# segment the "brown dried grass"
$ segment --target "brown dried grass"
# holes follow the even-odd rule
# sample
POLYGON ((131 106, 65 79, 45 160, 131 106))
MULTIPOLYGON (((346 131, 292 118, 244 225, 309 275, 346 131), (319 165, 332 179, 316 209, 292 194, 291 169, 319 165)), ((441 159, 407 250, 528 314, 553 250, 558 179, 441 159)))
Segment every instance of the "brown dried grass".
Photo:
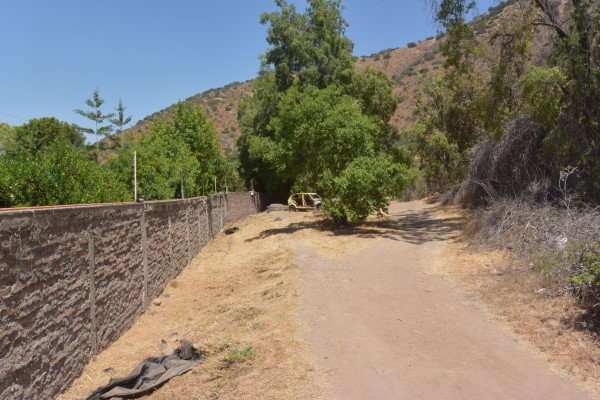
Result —
MULTIPOLYGON (((161 305, 151 305, 130 330, 106 350, 94 358, 67 392, 59 400, 83 399, 96 388, 108 383, 109 378, 126 376, 144 358, 161 355, 161 341, 174 350, 181 339, 187 339, 207 355, 206 361, 184 375, 173 379, 150 395, 148 399, 310 399, 331 398, 323 380, 324 375, 312 361, 302 337, 306 329, 299 317, 302 292, 300 273, 294 249, 305 245, 327 259, 343 259, 371 243, 368 238, 357 241, 354 235, 332 232, 322 217, 315 213, 276 212, 254 215, 235 224, 241 229, 231 236, 219 234, 165 290, 159 298, 161 305), (250 348, 248 356, 239 355, 250 348)), ((359 228, 347 228, 353 232, 359 228)))
MULTIPOLYGON (((206 361, 185 375, 173 379, 150 395, 148 399, 317 399, 327 397, 327 390, 317 367, 310 358, 302 336, 305 330, 298 313, 302 292, 300 274, 291 245, 295 239, 283 234, 274 234, 254 241, 265 229, 279 226, 283 227, 292 222, 312 221, 318 217, 303 213, 267 214, 263 213, 246 219, 238 224, 240 231, 230 237, 220 233, 176 279, 171 282, 160 297, 160 306, 152 305, 122 337, 88 365, 82 375, 60 399, 83 399, 97 387, 106 384, 111 376, 104 369, 112 368, 114 377, 126 376, 142 359, 162 354, 159 349, 162 339, 172 348, 176 348, 180 339, 186 338, 207 355, 206 361), (286 221, 274 222, 275 216, 281 216, 286 221), (246 356, 243 349, 251 349, 246 356)), ((299 231, 293 235, 301 240, 305 236, 311 244, 315 234, 323 238, 324 233, 299 231)), ((320 247, 325 252, 337 246, 328 244, 320 247)))
POLYGON ((520 341, 524 342, 546 359, 558 370, 562 370, 583 383, 592 390, 600 391, 600 348, 596 334, 585 326, 585 310, 571 293, 554 291, 547 288, 547 281, 541 273, 535 270, 533 262, 525 257, 524 253, 510 253, 504 250, 493 249, 481 241, 481 236, 472 236, 487 225, 479 219, 472 219, 463 240, 449 245, 445 251, 448 262, 439 267, 441 272, 447 275, 453 283, 471 295, 488 315, 502 325, 520 341), (500 275, 492 274, 494 268, 500 275))

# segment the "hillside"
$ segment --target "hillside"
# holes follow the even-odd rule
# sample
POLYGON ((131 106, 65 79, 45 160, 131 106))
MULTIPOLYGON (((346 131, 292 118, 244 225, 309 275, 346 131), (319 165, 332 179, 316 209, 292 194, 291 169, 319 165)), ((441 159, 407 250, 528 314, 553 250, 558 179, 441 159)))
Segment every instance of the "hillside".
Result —
MULTIPOLYGON (((406 47, 384 50, 368 56, 356 57, 356 68, 360 69, 369 66, 382 71, 395 82, 394 92, 398 95, 401 102, 390 122, 400 131, 415 122, 414 111, 420 82, 430 73, 443 69, 444 60, 439 51, 439 42, 444 39, 442 34, 436 37, 431 37, 416 43, 409 43, 406 47)), ((237 120, 237 105, 242 96, 252 93, 252 80, 241 83, 235 82, 220 88, 212 89, 188 98, 183 102, 202 106, 214 123, 222 149, 225 154, 230 154, 236 151, 235 143, 241 132, 237 120)), ((486 12, 472 21, 475 31, 480 38, 489 38, 503 19, 510 19, 510 14, 516 6, 514 2, 508 1, 491 8, 486 12)), ((134 126, 123 132, 138 136, 145 133, 153 119, 163 119, 171 117, 172 105, 141 120, 134 126)), ((545 39, 540 30, 533 47, 534 59, 544 59, 545 39)))
MULTIPOLYGON (((412 114, 416 98, 418 83, 429 71, 434 71, 442 68, 443 61, 437 50, 438 46, 437 40, 433 38, 418 43, 415 47, 392 49, 368 56, 357 58, 356 65, 359 69, 368 66, 384 71, 388 76, 396 81, 395 92, 402 101, 391 122, 400 130, 414 121, 412 114)), ((252 91, 252 81, 236 82, 221 88, 213 89, 193 96, 183 101, 187 103, 202 106, 215 125, 216 130, 224 153, 229 154, 235 151, 235 143, 240 134, 239 126, 237 120, 237 105, 241 98, 252 91)), ((135 126, 123 131, 136 137, 145 133, 153 120, 170 118, 173 105, 140 120, 135 126)))

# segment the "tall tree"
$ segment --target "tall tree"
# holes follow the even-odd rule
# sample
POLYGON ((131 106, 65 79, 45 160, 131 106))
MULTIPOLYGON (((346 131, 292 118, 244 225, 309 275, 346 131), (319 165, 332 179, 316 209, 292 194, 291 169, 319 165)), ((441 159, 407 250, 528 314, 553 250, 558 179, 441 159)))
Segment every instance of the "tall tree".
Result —
POLYGON ((109 122, 110 122, 117 127, 116 133, 121 133, 126 125, 130 123, 132 119, 132 116, 125 116, 125 111, 127 107, 123 106, 122 99, 119 99, 119 105, 115 108, 116 114, 116 118, 112 117, 108 118, 109 122))
POLYGON ((173 118, 173 124, 168 126, 167 134, 185 143, 198 163, 196 174, 196 186, 199 187, 209 186, 206 183, 217 175, 217 165, 223 161, 219 149, 220 149, 214 126, 202 108, 193 106, 180 102, 175 107, 173 118))
POLYGON ((280 11, 262 15, 260 23, 270 23, 267 39, 270 46, 263 56, 263 67, 255 83, 253 96, 242 101, 238 114, 243 133, 238 142, 241 166, 246 178, 257 184, 257 188, 266 189, 276 198, 285 199, 291 191, 320 191, 326 198, 333 199, 346 188, 354 187, 367 194, 359 212, 352 204, 341 205, 335 201, 326 202, 326 211, 338 221, 360 223, 379 205, 387 208, 388 194, 404 186, 392 184, 396 179, 380 179, 382 174, 375 178, 377 171, 396 171, 404 178, 408 178, 407 168, 400 163, 400 158, 385 153, 393 153, 397 133, 388 122, 398 103, 392 92, 392 82, 382 74, 370 69, 356 74, 351 53, 353 44, 345 35, 346 22, 342 16, 341 2, 337 0, 309 0, 305 13, 298 13, 294 7, 283 0, 275 0, 280 11), (371 190, 373 185, 361 185, 354 180, 369 177, 366 181, 383 185, 381 190, 371 190), (354 161, 359 159, 372 159, 371 163, 354 161))
POLYGON ((83 147, 85 139, 79 130, 77 126, 64 122, 60 121, 53 117, 44 117, 37 119, 32 119, 22 126, 14 127, 11 140, 6 143, 5 150, 8 153, 20 153, 24 152, 34 157, 40 150, 56 141, 65 141, 80 149, 83 147))
MULTIPOLYGON (((600 9, 596 0, 570 0, 565 7, 556 7, 558 3, 551 0, 520 0, 518 4, 524 14, 513 22, 511 32, 498 32, 491 38, 499 43, 498 61, 490 64, 491 79, 483 84, 487 87, 481 98, 480 113, 477 117, 489 132, 498 138, 506 121, 520 112, 525 112, 549 128, 550 132, 544 143, 543 153, 550 164, 556 169, 555 173, 568 166, 577 166, 578 172, 574 178, 581 195, 589 200, 600 201, 600 161, 600 114, 597 107, 600 102, 600 53, 597 49, 600 41, 600 9), (546 37, 554 42, 546 66, 528 67, 529 57, 529 45, 535 28, 546 27, 551 34, 546 37), (561 12, 570 13, 567 18, 561 12)), ((456 71, 473 70, 474 63, 463 56, 472 54, 472 37, 464 18, 476 2, 472 0, 427 0, 433 7, 437 20, 448 32, 446 42, 442 47, 447 59, 446 65, 453 68, 448 71, 447 77, 451 80, 456 71)))
POLYGON ((94 91, 91 99, 87 99, 85 102, 89 109, 85 110, 78 109, 73 110, 78 114, 88 119, 94 123, 94 128, 86 128, 84 127, 80 128, 83 132, 92 134, 98 137, 96 141, 97 151, 99 151, 99 143, 100 137, 105 137, 111 134, 113 130, 113 126, 109 124, 107 125, 103 125, 105 121, 108 121, 116 115, 114 113, 104 114, 101 109, 102 105, 104 104, 104 100, 100 96, 99 90, 97 87, 94 91))
POLYGON ((262 24, 270 23, 266 40, 271 46, 263 56, 264 66, 272 65, 275 71, 278 90, 283 91, 291 86, 296 82, 300 85, 313 85, 322 89, 335 82, 349 82, 354 66, 352 54, 353 44, 345 35, 345 30, 348 25, 341 13, 342 9, 340 0, 309 0, 307 11, 303 14, 298 13, 294 5, 284 0, 275 0, 276 5, 280 8, 279 12, 263 13, 260 20, 262 24))
POLYGON ((198 195, 197 179, 199 172, 199 164, 196 158, 182 138, 172 134, 172 125, 162 121, 154 121, 150 127, 148 134, 144 136, 138 141, 129 146, 122 147, 117 154, 109 160, 108 165, 114 176, 127 187, 133 188, 133 151, 137 152, 138 193, 140 197, 149 200, 161 200, 181 197, 182 185, 187 196, 198 195))

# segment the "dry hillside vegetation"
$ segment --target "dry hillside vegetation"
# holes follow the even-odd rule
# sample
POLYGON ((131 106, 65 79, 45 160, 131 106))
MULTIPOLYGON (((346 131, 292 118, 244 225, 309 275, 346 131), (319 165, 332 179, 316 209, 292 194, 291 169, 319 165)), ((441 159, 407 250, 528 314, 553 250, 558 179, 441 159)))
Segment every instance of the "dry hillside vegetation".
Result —
MULTIPOLYGON (((401 102, 390 122, 400 131, 416 122, 414 113, 420 85, 424 78, 434 72, 442 72, 444 60, 438 49, 440 41, 444 39, 442 34, 402 48, 384 50, 369 56, 364 56, 356 58, 356 68, 360 69, 369 66, 382 71, 391 79, 395 81, 394 93, 398 95, 401 102)), ((252 93, 252 81, 241 82, 235 82, 218 89, 212 89, 188 98, 184 102, 202 106, 214 123, 223 152, 227 154, 236 152, 235 144, 241 133, 237 119, 237 107, 241 98, 252 93)), ((478 37, 484 41, 488 41, 493 32, 499 29, 504 21, 510 21, 511 12, 519 12, 516 5, 501 5, 475 19, 473 23, 478 37)), ((136 136, 146 133, 153 119, 163 119, 170 118, 172 111, 172 105, 141 120, 133 127, 125 131, 136 136)), ((538 29, 533 46, 534 60, 543 60, 550 44, 547 30, 538 29)))
MULTIPOLYGON (((210 118, 214 124, 221 147, 224 153, 228 154, 234 151, 237 139, 240 135, 239 126, 237 120, 237 109, 239 101, 242 97, 251 93, 252 89, 252 85, 250 81, 240 83, 232 83, 222 88, 212 89, 184 100, 185 103, 201 106, 210 118)), ((123 134, 130 134, 137 137, 146 133, 150 125, 154 119, 169 119, 172 115, 172 106, 170 106, 142 119, 134 126, 126 130, 123 134)))
MULTIPOLYGON (((453 283, 464 290, 477 300, 484 312, 533 349, 541 352, 541 356, 549 361, 555 368, 575 377, 592 390, 600 391, 600 350, 597 331, 590 319, 588 312, 569 292, 557 290, 550 285, 547 278, 539 269, 535 260, 520 253, 515 257, 515 249, 511 244, 506 251, 499 247, 490 245, 489 238, 485 237, 481 219, 472 218, 462 240, 448 246, 445 251, 447 262, 440 264, 440 272, 446 274, 453 283)), ((445 209, 452 213, 463 212, 452 207, 445 209)), ((512 231, 503 233, 508 236, 520 233, 512 231)))

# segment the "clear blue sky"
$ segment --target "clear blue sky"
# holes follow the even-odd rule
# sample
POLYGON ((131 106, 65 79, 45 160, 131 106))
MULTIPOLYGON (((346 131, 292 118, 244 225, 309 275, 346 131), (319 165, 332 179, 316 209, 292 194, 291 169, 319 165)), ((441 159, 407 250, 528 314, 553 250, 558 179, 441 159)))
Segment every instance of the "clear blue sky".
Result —
MULTIPOLYGON (((86 126, 86 120, 72 112, 76 108, 85 108, 83 103, 97 86, 105 102, 104 112, 111 112, 121 97, 134 123, 150 114, 195 94, 236 81, 244 81, 255 77, 259 66, 258 55, 268 47, 265 40, 267 27, 258 23, 261 12, 276 10, 272 0, 100 0, 8 0, 0 3, 0 48, 3 54, 0 64, 0 121, 19 126, 32 118, 53 116, 61 120, 86 126)), ((383 49, 405 46, 408 42, 420 40, 437 33, 424 0, 344 0, 344 16, 350 25, 346 33, 355 45, 354 55, 368 55, 383 49)), ((485 12, 494 0, 478 1, 481 12, 485 12)), ((306 6, 305 1, 291 1, 302 12, 306 6)))

